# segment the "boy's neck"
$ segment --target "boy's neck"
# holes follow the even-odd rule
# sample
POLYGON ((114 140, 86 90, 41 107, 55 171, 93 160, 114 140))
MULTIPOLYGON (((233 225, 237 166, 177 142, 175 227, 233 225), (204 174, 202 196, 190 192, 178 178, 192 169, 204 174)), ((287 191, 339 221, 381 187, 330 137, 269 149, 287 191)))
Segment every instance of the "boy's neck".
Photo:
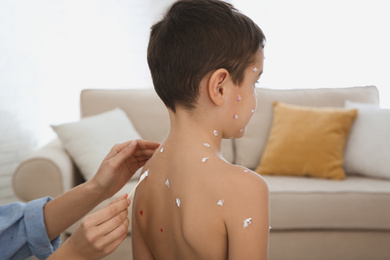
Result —
POLYGON ((202 116, 197 113, 193 112, 183 109, 177 109, 175 113, 169 110, 170 122, 170 131, 166 142, 173 142, 178 144, 183 143, 187 145, 195 145, 207 143, 211 145, 220 156, 221 151, 221 147, 222 135, 218 128, 218 124, 216 121, 212 122, 209 115, 205 116, 205 115, 202 116))

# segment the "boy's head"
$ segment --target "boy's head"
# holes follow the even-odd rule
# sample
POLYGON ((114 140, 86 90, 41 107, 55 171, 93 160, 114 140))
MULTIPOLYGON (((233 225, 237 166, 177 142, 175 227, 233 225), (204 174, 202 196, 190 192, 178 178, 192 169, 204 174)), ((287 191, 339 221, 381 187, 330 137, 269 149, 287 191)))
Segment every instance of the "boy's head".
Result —
POLYGON ((155 89, 157 93, 168 108, 175 112, 178 105, 188 109, 195 108, 199 92, 199 84, 207 74, 221 68, 227 69, 235 85, 240 85, 244 77, 244 70, 252 63, 254 54, 260 49, 264 47, 265 36, 259 27, 249 18, 235 9, 232 5, 222 1, 214 0, 182 0, 174 3, 170 8, 164 18, 153 26, 151 31, 147 58, 155 89))

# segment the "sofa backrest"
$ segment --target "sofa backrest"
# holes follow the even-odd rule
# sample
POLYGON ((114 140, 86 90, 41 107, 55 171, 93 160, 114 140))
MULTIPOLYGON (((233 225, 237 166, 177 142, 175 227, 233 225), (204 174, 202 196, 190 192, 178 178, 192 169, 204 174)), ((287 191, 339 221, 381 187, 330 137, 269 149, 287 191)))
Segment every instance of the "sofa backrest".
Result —
POLYGON ((273 115, 272 105, 276 101, 297 105, 317 107, 344 107, 345 100, 364 103, 379 104, 379 94, 376 86, 366 86, 362 87, 334 88, 310 89, 294 89, 286 90, 264 89, 257 89, 259 97, 258 107, 251 120, 244 137, 235 140, 235 163, 253 169, 259 164, 262 154, 267 143, 268 137, 271 127, 273 115))
MULTIPOLYGON (((142 137, 144 139, 161 142, 166 138, 169 131, 169 117, 167 109, 156 93, 154 89, 134 89, 116 90, 94 89, 86 89, 81 92, 80 101, 80 109, 81 117, 86 117, 102 113, 116 108, 120 108, 125 111, 135 128, 142 137)), ((223 140, 222 145, 222 153, 225 159, 230 162, 234 162, 233 144, 233 140, 223 140)))
MULTIPOLYGON (((345 100, 364 103, 379 104, 379 95, 376 86, 366 86, 364 87, 334 88, 312 89, 292 89, 288 90, 272 89, 257 89, 259 97, 258 107, 251 121, 243 138, 232 140, 225 139, 222 143, 222 153, 229 162, 235 163, 253 169, 258 165, 267 141, 273 118, 272 104, 277 101, 298 105, 318 107, 343 107, 345 100)), ((81 92, 80 103, 80 107, 81 117, 92 116, 118 107, 125 111, 132 122, 135 128, 144 139, 160 142, 165 139, 169 131, 169 119, 168 112, 165 106, 153 89, 134 89, 118 90, 88 89, 81 92)))

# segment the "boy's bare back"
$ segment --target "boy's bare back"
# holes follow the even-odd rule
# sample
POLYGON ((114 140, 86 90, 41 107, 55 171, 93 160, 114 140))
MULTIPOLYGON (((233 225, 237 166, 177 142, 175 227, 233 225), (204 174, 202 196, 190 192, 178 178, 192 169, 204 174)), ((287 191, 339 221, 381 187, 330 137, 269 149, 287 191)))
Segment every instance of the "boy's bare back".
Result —
POLYGON ((193 140, 178 146, 166 141, 144 168, 149 171, 148 177, 140 184, 133 202, 133 237, 137 239, 133 244, 133 248, 135 259, 248 259, 262 255, 266 260, 268 232, 268 190, 264 181, 261 177, 241 166, 234 166, 219 157, 207 143, 197 143, 193 140))

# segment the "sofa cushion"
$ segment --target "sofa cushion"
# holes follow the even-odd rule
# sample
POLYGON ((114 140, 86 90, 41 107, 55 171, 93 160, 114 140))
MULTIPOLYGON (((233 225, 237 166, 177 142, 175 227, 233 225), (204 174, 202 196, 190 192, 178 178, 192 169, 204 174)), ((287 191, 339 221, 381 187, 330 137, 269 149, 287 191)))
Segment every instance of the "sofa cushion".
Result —
MULTIPOLYGON (((98 114, 112 109, 118 107, 125 111, 137 131, 143 139, 161 142, 166 138, 169 131, 170 122, 167 109, 153 89, 137 89, 115 90, 93 89, 88 89, 81 92, 80 103, 81 116, 83 117, 98 114)), ((226 160, 230 162, 234 162, 234 158, 232 140, 228 139, 224 139, 222 142, 222 153, 226 160)))
POLYGON ((134 128, 126 114, 121 109, 118 108, 96 115, 83 118, 80 121, 53 126, 52 127, 57 134, 67 152, 68 152, 83 176, 85 180, 90 180, 96 173, 101 163, 111 149, 115 144, 122 143, 127 141, 141 138, 140 136, 134 128))
POLYGON ((343 168, 343 157, 346 140, 352 124, 357 115, 357 109, 329 108, 316 108, 301 106, 284 104, 276 101, 273 106, 274 110, 274 114, 271 132, 259 166, 254 170, 258 173, 264 175, 285 175, 308 176, 341 180, 345 178, 345 174, 343 168))
POLYGON ((338 88, 336 89, 329 88, 321 89, 303 89, 283 90, 261 89, 257 89, 259 100, 258 107, 248 127, 244 137, 235 140, 236 154, 236 163, 247 167, 253 170, 259 163, 261 158, 269 136, 273 116, 272 105, 275 101, 298 105, 316 107, 344 107, 345 100, 350 100, 356 102, 379 104, 379 95, 376 86, 367 86, 365 87, 338 88))
POLYGON ((385 178, 390 179, 390 109, 382 109, 377 106, 368 106, 365 104, 346 101, 346 108, 357 108, 359 112, 358 116, 352 127, 348 140, 345 153, 345 170, 352 174, 357 174, 372 177, 385 178))
POLYGON ((356 176, 349 176, 343 181, 338 181, 303 177, 283 176, 264 176, 268 184, 270 193, 270 203, 271 225, 273 230, 288 229, 343 229, 390 230, 390 181, 356 176))

